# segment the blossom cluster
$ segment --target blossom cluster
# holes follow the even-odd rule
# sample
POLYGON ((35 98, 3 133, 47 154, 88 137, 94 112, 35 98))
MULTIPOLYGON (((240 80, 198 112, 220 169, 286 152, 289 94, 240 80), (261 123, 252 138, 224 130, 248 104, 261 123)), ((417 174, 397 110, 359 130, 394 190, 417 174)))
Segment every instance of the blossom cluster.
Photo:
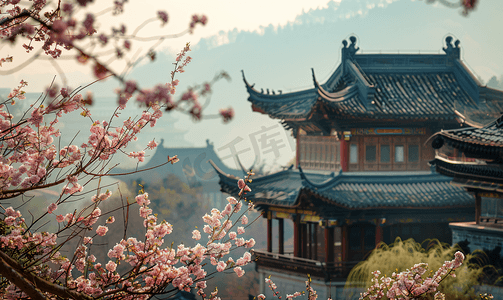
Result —
MULTIPOLYGON (((0 253, 21 253, 29 251, 36 253, 36 259, 40 262, 27 268, 30 273, 58 282, 68 289, 97 298, 147 299, 154 294, 174 290, 188 291, 195 289, 205 300, 209 296, 205 293, 207 272, 205 267, 207 259, 219 272, 231 269, 240 277, 244 275, 242 267, 251 262, 251 252, 245 252, 243 256, 236 260, 229 256, 232 247, 252 247, 256 242, 252 239, 240 243, 242 239, 227 233, 238 221, 246 225, 248 221, 242 213, 233 224, 231 217, 241 211, 245 198, 229 197, 226 210, 222 211, 213 208, 210 214, 205 215, 203 219, 207 224, 204 231, 209 234, 207 242, 203 244, 199 243, 192 247, 181 244, 177 246, 164 246, 165 238, 173 231, 173 226, 165 221, 159 221, 148 206, 150 202, 148 194, 142 191, 135 199, 146 230, 145 238, 141 240, 131 237, 120 240, 107 254, 109 260, 102 263, 89 251, 93 241, 93 236, 84 236, 81 243, 77 246, 72 259, 67 258, 59 252, 58 233, 39 232, 33 233, 27 229, 27 225, 20 212, 10 207, 5 210, 3 222, 7 227, 7 233, 0 238, 0 253), (120 273, 118 265, 130 266, 120 273)), ((63 222, 64 228, 86 228, 85 232, 90 233, 93 226, 98 225, 95 230, 96 235, 105 236, 108 230, 107 224, 113 222, 112 216, 102 223, 100 207, 96 207, 87 217, 81 212, 58 217, 58 222, 63 222)), ((0 296, 4 299, 16 299, 27 295, 11 282, 6 288, 0 290, 0 296)), ((201 239, 201 233, 195 229, 192 236, 196 241, 201 239)), ((51 214, 59 207, 53 203, 47 208, 51 214)), ((107 191, 96 198, 107 198, 111 194, 107 191)), ((208 295, 213 299, 219 299, 215 292, 208 295)), ((238 234, 244 234, 244 228, 238 227, 238 234)), ((50 297, 51 293, 44 291, 46 296, 50 297)), ((249 203, 248 208, 254 207, 249 203)))
MULTIPOLYGON (((385 299, 396 300, 400 299, 407 300, 418 299, 428 294, 436 292, 434 296, 434 300, 445 300, 445 295, 437 290, 440 283, 448 276, 455 276, 454 271, 461 266, 465 258, 463 252, 457 251, 454 256, 453 260, 447 261, 434 273, 432 277, 422 278, 428 268, 428 264, 424 263, 420 263, 415 265, 409 270, 398 273, 393 273, 391 277, 383 276, 379 278, 382 273, 378 270, 373 272, 372 284, 366 292, 360 294, 360 300, 368 299, 370 300, 385 299)), ((308 273, 308 279, 306 282, 306 291, 286 295, 286 299, 293 299, 305 293, 309 300, 314 300, 318 297, 316 292, 311 285, 311 278, 308 273)), ((283 298, 279 294, 278 288, 274 282, 269 278, 265 279, 274 296, 279 299, 283 298)), ((489 294, 480 294, 481 299, 491 299, 494 297, 489 294)), ((262 293, 255 298, 262 300, 266 298, 262 293)))
MULTIPOLYGON (((31 3, 23 3, 19 1, 6 1, 0 2, 0 10, 6 10, 9 16, 0 20, 0 38, 12 42, 22 38, 27 41, 23 46, 29 53, 35 49, 36 44, 40 44, 45 53, 53 58, 59 58, 65 50, 75 49, 77 53, 76 61, 82 64, 92 62, 91 67, 96 78, 100 80, 110 75, 115 77, 123 84, 124 88, 118 90, 119 104, 123 106, 134 93, 138 91, 137 101, 147 106, 157 104, 168 110, 178 108, 177 101, 173 101, 171 97, 175 92, 178 81, 174 79, 175 73, 182 73, 193 58, 187 55, 190 50, 189 42, 176 57, 174 69, 171 73, 171 82, 164 84, 159 84, 152 88, 139 88, 135 81, 125 80, 124 76, 112 70, 101 58, 94 47, 85 47, 86 42, 91 44, 111 47, 117 59, 125 59, 124 54, 132 49, 132 39, 136 38, 138 31, 151 22, 161 20, 161 26, 168 22, 168 14, 164 11, 157 11, 157 17, 147 20, 133 31, 133 35, 127 35, 127 27, 123 23, 117 28, 113 28, 109 34, 98 28, 99 21, 97 15, 84 10, 90 1, 80 0, 75 3, 71 1, 61 1, 54 11, 50 2, 46 0, 38 0, 31 3), (111 41, 115 41, 113 46, 111 41)), ((183 109, 197 120, 201 120, 203 107, 197 100, 197 96, 191 96, 190 106, 183 109)), ((206 25, 208 18, 204 15, 193 15, 187 30, 181 33, 192 32, 197 24, 206 25)), ((123 13, 125 0, 114 1, 113 14, 123 13)), ((233 117, 231 110, 227 111, 221 115, 225 123, 233 117)), ((154 59, 156 55, 152 47, 146 55, 154 59)), ((12 61, 12 56, 0 59, 0 64, 12 61)), ((202 97, 209 88, 211 84, 206 84, 207 88, 202 91, 202 97)), ((134 65, 134 61, 127 64, 134 65)), ((165 37, 159 37, 160 41, 165 37)))
MULTIPOLYGON (((63 88, 54 92, 54 86, 47 94, 50 100, 47 106, 32 106, 25 114, 25 118, 13 122, 14 116, 8 112, 13 98, 7 99, 4 104, 0 104, 0 150, 5 153, 0 159, 0 188, 3 192, 2 198, 10 198, 18 195, 29 189, 43 188, 54 170, 65 169, 66 176, 59 176, 50 178, 57 184, 64 183, 62 193, 71 195, 82 191, 83 187, 79 182, 79 175, 87 168, 100 161, 105 161, 135 140, 143 128, 148 125, 153 126, 162 115, 159 105, 153 105, 142 113, 141 117, 136 120, 128 119, 122 122, 122 126, 112 126, 111 123, 116 116, 107 121, 94 120, 90 127, 88 141, 80 146, 74 145, 63 146, 58 151, 54 142, 61 134, 56 125, 63 114, 67 114, 80 109, 86 117, 91 117, 81 94, 70 94, 67 88, 63 88)), ((129 156, 144 161, 145 151, 130 152, 129 156)), ((12 96, 22 100, 20 88, 13 92, 12 96)), ((156 142, 150 142, 146 147, 152 149, 156 147, 156 142)), ((22 81, 20 87, 26 86, 26 82, 22 81)))
MULTIPOLYGON (((232 223, 231 216, 241 210, 244 197, 229 201, 230 207, 223 211, 211 211, 211 218, 219 218, 220 225, 212 224, 209 240, 206 244, 187 247, 182 244, 175 248, 163 246, 165 236, 171 234, 172 226, 166 221, 158 221, 149 205, 148 195, 141 195, 136 199, 146 232, 145 239, 124 238, 109 253, 110 260, 101 264, 91 252, 94 237, 108 235, 108 224, 114 223, 114 217, 104 218, 99 205, 113 194, 109 191, 101 193, 98 188, 87 207, 80 207, 72 212, 61 212, 63 205, 74 196, 84 197, 84 185, 94 179, 109 175, 105 167, 114 154, 123 153, 142 162, 145 158, 145 151, 125 152, 124 148, 137 139, 143 128, 149 125, 153 127, 162 115, 162 109, 170 110, 178 107, 179 102, 190 103, 187 110, 197 119, 201 118, 202 107, 197 100, 197 93, 190 95, 189 99, 176 101, 171 100, 179 81, 173 78, 176 73, 182 73, 192 58, 186 54, 190 49, 188 43, 178 56, 170 83, 156 85, 153 89, 142 89, 133 81, 127 81, 102 62, 95 51, 97 45, 114 47, 116 58, 121 58, 133 46, 124 23, 110 33, 98 32, 98 16, 84 9, 93 0, 60 1, 54 6, 51 1, 37 0, 27 2, 13 1, 0 1, 0 9, 8 16, 0 18, 0 39, 12 43, 22 39, 26 42, 23 46, 28 53, 38 45, 48 55, 55 59, 65 50, 75 49, 77 62, 84 64, 91 62, 95 78, 102 79, 110 75, 115 76, 123 85, 117 90, 119 106, 107 121, 93 120, 89 108, 93 103, 92 93, 84 97, 80 93, 81 89, 74 90, 52 84, 41 98, 36 101, 22 114, 15 116, 10 113, 15 101, 25 99, 23 88, 28 84, 24 80, 0 105, 0 183, 0 200, 10 199, 34 190, 60 186, 61 190, 56 200, 30 222, 26 222, 19 211, 9 207, 0 212, 0 263, 18 271, 16 278, 2 273, 7 284, 0 287, 0 297, 4 299, 35 298, 86 298, 86 295, 103 298, 144 299, 158 293, 165 293, 170 285, 175 289, 189 290, 195 287, 204 298, 206 272, 201 264, 206 258, 224 270, 232 268, 239 277, 244 275, 242 267, 251 261, 251 254, 247 252, 234 262, 233 257, 226 257, 234 247, 253 247, 255 240, 241 238, 246 228, 239 226, 233 231, 234 224, 246 225, 249 221, 243 213, 232 223), (56 125, 62 115, 81 110, 81 116, 91 120, 89 135, 83 144, 60 145, 54 141, 61 135, 56 125), (145 107, 140 118, 129 118, 118 125, 113 123, 135 93, 137 101, 145 107), (43 218, 56 218, 58 228, 57 232, 34 232, 43 218), (63 256, 59 251, 62 245, 79 244, 69 252, 74 258, 63 256)), ((207 17, 194 15, 187 31, 192 31, 196 24, 206 25, 207 17)), ((112 13, 117 14, 123 11, 126 0, 116 0, 112 13)), ((157 16, 164 25, 169 19, 166 12, 158 12, 157 16)), ((203 96, 211 92, 211 84, 204 84, 203 96)), ((152 140, 145 149, 154 149, 158 144, 152 140)), ((0 59, 0 64, 13 61, 11 56, 0 59)), ((175 163, 179 159, 174 155, 166 163, 175 163)), ((229 120, 233 114, 227 113, 224 119, 229 120)), ((195 239, 201 239, 200 234, 194 233, 195 239)), ((211 293, 210 297, 215 298, 217 294, 211 293)))
POLYGON ((432 277, 422 278, 428 269, 428 264, 424 263, 415 264, 412 268, 399 273, 393 272, 392 277, 383 276, 379 278, 382 273, 378 270, 373 272, 374 278, 371 279, 373 283, 366 292, 362 293, 360 299, 371 299, 369 300, 381 299, 385 296, 390 299, 413 299, 426 294, 435 293, 435 300, 439 300, 445 297, 442 293, 437 291, 440 282, 448 275, 455 277, 454 270, 461 266, 465 258, 462 252, 456 251, 453 261, 447 261, 436 271, 432 277))
MULTIPOLYGON (((318 296, 316 291, 312 288, 311 284, 312 280, 309 274, 307 274, 309 280, 305 281, 306 287, 306 291, 298 292, 299 291, 292 293, 294 294, 286 294, 286 299, 293 299, 305 294, 307 295, 307 299, 310 300, 316 300, 318 296)), ((270 276, 267 278, 265 278, 265 281, 268 286, 272 292, 274 297, 281 299, 282 297, 279 292, 278 289, 277 285, 272 281, 270 276)), ((263 300, 267 297, 263 294, 260 294, 255 298, 259 300, 263 300)), ((333 300, 330 298, 326 299, 329 300, 333 300)))

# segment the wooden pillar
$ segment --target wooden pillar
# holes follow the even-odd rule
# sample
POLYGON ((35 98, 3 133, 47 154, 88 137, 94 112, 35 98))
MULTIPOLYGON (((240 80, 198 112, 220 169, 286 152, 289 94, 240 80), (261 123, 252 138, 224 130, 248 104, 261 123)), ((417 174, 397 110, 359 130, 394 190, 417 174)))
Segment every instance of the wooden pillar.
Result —
POLYGON ((475 195, 475 218, 476 224, 480 224, 481 208, 481 198, 479 194, 477 192, 475 195))
POLYGON ((294 218, 294 257, 300 257, 300 238, 301 234, 300 217, 301 216, 297 215, 294 218))
POLYGON ((305 258, 309 258, 307 256, 307 245, 308 241, 307 236, 307 225, 308 224, 305 223, 301 224, 302 230, 302 232, 301 237, 302 235, 301 242, 301 257, 305 258))
POLYGON ((313 259, 313 246, 312 229, 312 223, 307 223, 308 231, 308 239, 307 239, 309 244, 308 247, 308 257, 309 259, 313 259))
POLYGON ((300 132, 300 128, 297 129, 296 142, 296 168, 298 168, 300 163, 300 138, 299 140, 300 132))
POLYGON ((278 242, 279 254, 284 254, 284 219, 278 219, 278 230, 279 240, 278 242))
POLYGON ((318 233, 318 223, 314 223, 313 237, 314 243, 314 260, 318 260, 318 241, 317 237, 318 233))
POLYGON ((268 252, 272 252, 272 219, 271 212, 268 212, 267 219, 267 250, 268 252))
POLYGON ((347 254, 348 248, 348 229, 347 225, 343 225, 341 229, 341 259, 343 262, 348 261, 348 252, 347 254))
POLYGON ((333 228, 325 227, 324 238, 325 236, 325 262, 333 262, 334 260, 334 232, 333 228))
POLYGON ((340 142, 340 160, 341 168, 343 172, 347 172, 348 170, 348 162, 349 158, 348 151, 348 142, 344 139, 344 135, 342 132, 340 142))
POLYGON ((349 250, 348 243, 349 242, 348 238, 348 227, 347 225, 343 225, 341 229, 341 251, 342 271, 342 275, 345 276, 347 275, 349 271, 349 267, 347 267, 346 262, 350 261, 349 260, 348 251, 349 250))
POLYGON ((383 241, 383 229, 381 225, 381 219, 377 219, 376 222, 375 242, 376 249, 378 247, 379 243, 383 241))

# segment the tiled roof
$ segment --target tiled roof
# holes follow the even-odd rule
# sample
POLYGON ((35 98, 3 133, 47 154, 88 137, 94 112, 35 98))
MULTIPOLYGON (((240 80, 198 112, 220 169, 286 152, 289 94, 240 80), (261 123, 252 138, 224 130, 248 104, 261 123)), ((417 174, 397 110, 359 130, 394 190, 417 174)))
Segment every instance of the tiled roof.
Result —
MULTIPOLYGON (((266 94, 255 89, 244 79, 249 95, 248 101, 252 103, 254 110, 267 114, 274 118, 295 120, 308 117, 319 100, 334 108, 336 114, 360 117, 406 119, 456 119, 455 112, 457 106, 472 110, 478 109, 481 86, 456 55, 448 51, 444 54, 356 54, 357 48, 350 56, 343 50, 342 63, 324 84, 318 84, 314 78, 314 88, 298 92, 283 94, 266 94)), ((484 94, 487 103, 503 97, 503 92, 492 90, 484 94)))
POLYGON ((154 180, 161 176, 161 178, 168 174, 174 174, 183 180, 187 180, 192 187, 204 184, 215 186, 213 189, 218 190, 218 176, 211 166, 208 161, 211 160, 217 164, 224 172, 236 175, 244 174, 242 170, 231 169, 224 164, 215 151, 213 144, 208 141, 206 147, 191 147, 169 148, 164 146, 163 139, 161 143, 156 147, 155 151, 148 160, 149 161, 135 168, 128 169, 114 168, 111 173, 114 174, 133 173, 129 175, 117 175, 122 180, 132 180, 141 178, 147 181, 154 180), (168 156, 172 157, 176 155, 180 161, 175 164, 166 164, 168 156), (145 170, 150 169, 149 171, 134 173, 138 170, 145 170))
POLYGON ((503 183, 498 183, 487 181, 482 181, 466 178, 454 178, 452 182, 452 184, 465 188, 478 189, 487 191, 503 193, 503 183))
MULTIPOLYGON (((365 106, 360 94, 354 93, 340 97, 334 97, 335 93, 322 92, 320 87, 319 93, 328 96, 323 98, 325 103, 346 114, 360 116, 366 116, 374 118, 384 118, 392 116, 396 118, 433 118, 452 119, 456 117, 455 110, 455 102, 461 103, 465 106, 476 108, 476 104, 461 87, 457 82, 453 73, 446 72, 442 73, 369 73, 365 76, 375 89, 372 102, 365 106)), ((357 87, 354 82, 347 85, 357 87)))
POLYGON ((503 169, 499 165, 485 164, 463 163, 458 163, 446 161, 442 159, 437 157, 436 159, 430 162, 430 164, 436 166, 437 171, 443 174, 451 177, 460 178, 466 178, 474 180, 481 182, 492 182, 496 183, 503 184, 503 169))
MULTIPOLYGON (((436 173, 408 173, 393 175, 353 175, 349 173, 342 173, 338 175, 305 174, 300 171, 291 169, 254 179, 250 185, 252 192, 247 195, 248 199, 254 201, 256 205, 275 206, 297 206, 299 196, 304 190, 318 195, 330 206, 338 206, 353 210, 375 208, 415 208, 473 206, 473 197, 461 188, 450 185, 450 178, 436 173)), ((223 191, 233 194, 237 193, 237 178, 227 175, 215 168, 220 178, 220 184, 223 191)))
POLYGON ((430 164, 435 167, 438 172, 451 177, 461 185, 471 188, 502 191, 503 179, 503 171, 501 162, 503 150, 503 115, 496 120, 484 127, 480 128, 473 127, 462 129, 442 131, 435 134, 432 144, 433 148, 439 149, 445 144, 460 150, 467 157, 476 158, 480 161, 470 162, 466 162, 450 161, 438 156, 430 164))
POLYGON ((438 174, 404 175, 383 175, 377 176, 344 174, 336 177, 324 184, 318 185, 307 183, 306 187, 315 193, 339 205, 354 209, 363 208, 379 208, 424 207, 436 207, 472 205, 473 200, 472 196, 467 193, 462 189, 453 186, 449 184, 450 178, 438 174))
POLYGON ((316 90, 312 89, 304 91, 277 95, 273 95, 263 94, 257 91, 251 86, 247 85, 247 89, 250 96, 248 99, 252 104, 254 109, 269 114, 271 117, 281 119, 302 119, 308 116, 316 102, 317 97, 316 90))
MULTIPOLYGON (((503 147, 503 115, 496 120, 492 122, 486 126, 481 128, 477 128, 473 127, 462 129, 443 131, 436 134, 458 142, 455 147, 459 148, 463 146, 462 144, 471 144, 494 147, 503 147)), ((466 148, 470 145, 465 145, 466 148)))

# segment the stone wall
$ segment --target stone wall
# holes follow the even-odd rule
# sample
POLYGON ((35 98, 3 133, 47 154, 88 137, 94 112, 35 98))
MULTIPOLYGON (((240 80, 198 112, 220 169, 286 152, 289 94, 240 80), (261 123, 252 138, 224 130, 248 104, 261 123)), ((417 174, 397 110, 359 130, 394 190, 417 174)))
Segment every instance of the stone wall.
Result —
MULTIPOLYGON (((450 226, 452 230, 452 244, 455 244, 467 240, 470 242, 468 246, 471 252, 477 249, 484 250, 482 249, 493 250, 495 247, 503 245, 503 229, 487 227, 488 226, 477 226, 472 222, 468 223, 451 223, 450 226)), ((499 255, 503 255, 503 248, 502 250, 499 255)))

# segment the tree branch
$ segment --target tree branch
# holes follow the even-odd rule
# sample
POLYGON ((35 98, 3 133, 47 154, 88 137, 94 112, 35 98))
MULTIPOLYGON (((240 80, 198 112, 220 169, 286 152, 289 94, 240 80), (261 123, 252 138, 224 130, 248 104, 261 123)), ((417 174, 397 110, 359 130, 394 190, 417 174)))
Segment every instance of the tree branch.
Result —
POLYGON ((32 299, 37 300, 45 300, 46 298, 38 289, 21 274, 18 272, 5 261, 3 257, 6 256, 3 252, 0 252, 3 255, 0 255, 0 274, 7 279, 25 293, 32 299))
POLYGON ((34 299, 39 299, 44 300, 47 298, 37 290, 37 288, 42 291, 50 293, 63 298, 68 298, 78 300, 92 300, 94 298, 48 281, 40 278, 26 271, 14 260, 7 255, 2 251, 0 251, 0 273, 13 283, 20 289, 34 299))

